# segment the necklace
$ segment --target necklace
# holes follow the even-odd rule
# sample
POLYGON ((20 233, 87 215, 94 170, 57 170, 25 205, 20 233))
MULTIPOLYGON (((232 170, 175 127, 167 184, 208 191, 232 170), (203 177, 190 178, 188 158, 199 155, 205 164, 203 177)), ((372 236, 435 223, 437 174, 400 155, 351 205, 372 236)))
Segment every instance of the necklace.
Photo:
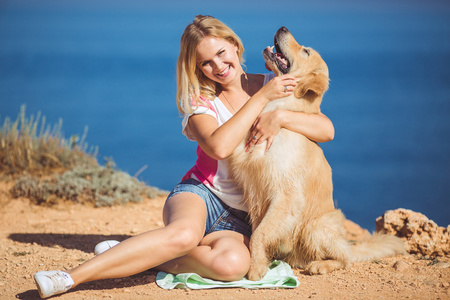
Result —
MULTIPOLYGON (((224 91, 222 91, 222 95, 223 93, 224 98, 228 104, 232 109, 234 113, 233 114, 233 115, 238 112, 237 111, 231 104, 229 100, 228 100, 226 95, 224 91)), ((244 71, 244 76, 246 84, 246 88, 243 90, 247 93, 248 97, 246 101, 248 101, 249 98, 250 100, 250 96, 248 94, 248 78, 246 73, 244 71)))
POLYGON ((236 110, 231 104, 228 100, 224 92, 222 92, 222 93, 224 97, 224 98, 229 105, 232 109, 233 110, 233 114, 235 114, 237 111, 236 110))

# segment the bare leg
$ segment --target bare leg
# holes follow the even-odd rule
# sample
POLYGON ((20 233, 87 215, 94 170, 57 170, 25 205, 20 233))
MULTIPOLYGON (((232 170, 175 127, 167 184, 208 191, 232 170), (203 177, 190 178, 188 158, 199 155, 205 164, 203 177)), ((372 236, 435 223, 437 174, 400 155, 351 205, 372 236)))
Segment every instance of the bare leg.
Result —
POLYGON ((74 286, 84 282, 95 280, 110 278, 116 278, 129 276, 157 266, 165 262, 187 254, 198 245, 202 238, 204 233, 206 214, 206 206, 203 200, 197 195, 190 193, 180 193, 167 200, 164 210, 164 218, 167 225, 162 228, 146 232, 128 239, 122 242, 109 250, 73 269, 68 271, 74 281, 74 286))
POLYGON ((242 235, 236 232, 230 231, 218 231, 205 236, 198 247, 194 248, 190 253, 184 256, 167 262, 155 268, 163 271, 176 274, 188 272, 194 272, 202 276, 216 280, 229 281, 240 280, 246 275, 250 266, 250 254, 248 248, 249 238, 242 235))
POLYGON ((215 232, 203 237, 206 217, 206 206, 203 200, 195 194, 189 193, 180 193, 167 200, 164 209, 163 215, 166 226, 162 228, 146 232, 126 240, 116 246, 86 262, 74 269, 67 271, 74 281, 74 286, 84 282, 101 279, 126 277, 154 267, 171 273, 194 272, 206 277, 219 280, 239 280, 247 273, 250 263, 250 256, 248 248, 248 238, 238 233, 231 231, 225 231, 215 232))

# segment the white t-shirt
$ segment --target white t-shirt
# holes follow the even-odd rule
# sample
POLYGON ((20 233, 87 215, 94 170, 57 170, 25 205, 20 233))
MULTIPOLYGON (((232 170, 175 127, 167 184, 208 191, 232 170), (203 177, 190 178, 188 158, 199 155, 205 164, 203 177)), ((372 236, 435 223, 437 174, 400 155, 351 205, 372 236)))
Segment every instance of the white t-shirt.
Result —
MULTIPOLYGON (((248 211, 247 207, 243 203, 243 196, 242 192, 237 186, 235 182, 230 178, 229 173, 227 160, 216 160, 209 157, 198 145, 197 152, 198 158, 194 167, 189 170, 182 179, 193 178, 203 183, 220 199, 229 206, 239 210, 248 211)), ((190 140, 195 141, 187 126, 189 117, 194 114, 205 114, 210 115, 216 119, 219 127, 230 119, 233 115, 225 106, 217 96, 214 100, 209 100, 202 98, 206 105, 200 104, 196 110, 191 114, 185 114, 182 122, 183 134, 190 140)), ((272 74, 265 74, 264 85, 275 76, 272 74)))

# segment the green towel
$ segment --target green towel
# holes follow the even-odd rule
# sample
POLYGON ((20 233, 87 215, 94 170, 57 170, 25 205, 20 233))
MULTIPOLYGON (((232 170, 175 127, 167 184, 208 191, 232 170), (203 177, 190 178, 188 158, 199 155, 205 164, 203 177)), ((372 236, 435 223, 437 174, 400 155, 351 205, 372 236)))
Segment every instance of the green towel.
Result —
POLYGON ((251 281, 245 278, 238 281, 226 282, 219 281, 203 278, 195 273, 186 273, 175 275, 163 272, 159 272, 156 278, 156 282, 159 287, 166 289, 182 288, 197 289, 226 288, 245 288, 249 289, 268 288, 294 288, 299 285, 299 281, 294 275, 290 266, 286 263, 281 261, 275 260, 269 267, 266 276, 258 281, 251 281))

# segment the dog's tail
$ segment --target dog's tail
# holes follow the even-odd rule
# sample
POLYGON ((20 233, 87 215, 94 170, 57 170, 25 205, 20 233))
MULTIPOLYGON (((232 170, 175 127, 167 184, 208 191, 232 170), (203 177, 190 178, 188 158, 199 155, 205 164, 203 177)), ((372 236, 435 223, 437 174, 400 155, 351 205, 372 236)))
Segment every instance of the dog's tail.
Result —
POLYGON ((352 257, 351 260, 353 262, 359 262, 370 261, 380 259, 384 257, 393 256, 399 254, 406 254, 405 247, 403 241, 399 238, 395 236, 378 233, 374 233, 363 240, 359 241, 355 244, 351 246, 352 257))

